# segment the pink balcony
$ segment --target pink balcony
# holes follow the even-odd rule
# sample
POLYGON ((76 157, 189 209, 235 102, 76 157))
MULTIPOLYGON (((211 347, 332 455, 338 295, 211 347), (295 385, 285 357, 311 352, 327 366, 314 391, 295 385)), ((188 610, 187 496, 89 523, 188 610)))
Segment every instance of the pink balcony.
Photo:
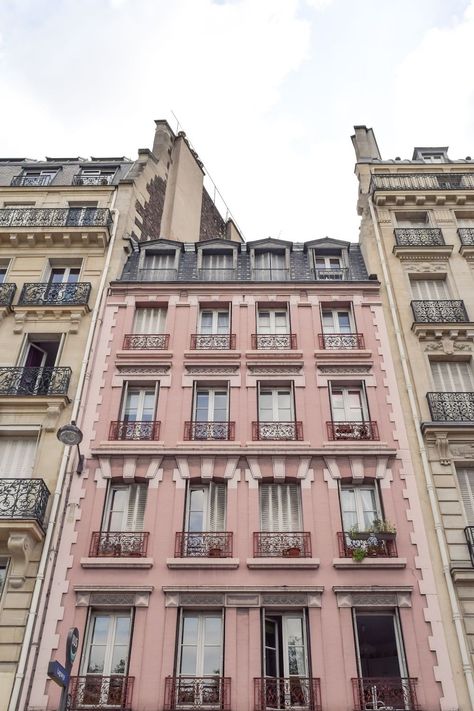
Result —
POLYGON ((253 350, 293 350, 297 348, 297 339, 296 334, 252 334, 251 339, 251 345, 253 350))
POLYGON ((253 532, 253 541, 254 557, 284 557, 288 558, 311 557, 311 534, 308 532, 253 532))
POLYGON ((128 334, 124 336, 123 347, 124 350, 167 350, 169 346, 169 334, 128 334))
POLYGON ((175 558, 190 557, 200 557, 223 558, 232 557, 233 551, 233 532, 177 532, 175 542, 175 558))
POLYGON ((261 440, 296 440, 298 441, 303 440, 303 427, 302 422, 298 421, 290 422, 266 422, 258 421, 256 422, 252 422, 252 440, 256 441, 261 440))
POLYGON ((356 421, 352 422, 327 422, 328 440, 344 441, 379 440, 379 436, 378 427, 376 422, 369 421, 363 422, 356 421))
POLYGON ((191 350, 235 350, 236 344, 236 338, 235 334, 192 334, 190 346, 191 350))
POLYGON ((363 335, 358 333, 340 333, 336 334, 326 333, 318 334, 320 349, 342 350, 355 349, 361 349, 365 348, 363 335))
POLYGON ((186 421, 184 431, 184 440, 229 440, 231 441, 235 439, 235 422, 205 421, 186 421))
POLYGON ((132 532, 128 531, 118 532, 94 532, 92 533, 89 557, 146 557, 149 534, 148 532, 132 532))
POLYGON ((337 532, 338 539, 339 555, 341 558, 346 557, 352 557, 358 541, 369 541, 368 545, 364 545, 365 553, 366 557, 386 557, 390 558, 394 557, 398 557, 398 553, 395 538, 395 534, 360 532, 354 535, 355 540, 353 541, 350 535, 345 532, 337 532), (373 538, 378 541, 372 544, 373 538))
POLYGON ((254 704, 255 711, 272 711, 276 709, 306 711, 321 711, 320 679, 315 678, 294 676, 285 678, 281 677, 270 677, 254 678, 254 704))
POLYGON ((71 677, 69 690, 70 696, 70 703, 68 707, 71 711, 83 711, 87 708, 91 711, 98 711, 102 709, 106 711, 130 711, 132 697, 134 677, 121 675, 107 676, 92 675, 71 677))
POLYGON ((403 678, 381 677, 365 677, 361 678, 352 678, 354 701, 354 711, 364 711, 368 709, 388 709, 410 711, 421 711, 417 701, 416 692, 417 679, 404 677, 403 678))
POLYGON ((110 422, 109 440, 125 440, 129 441, 152 440, 159 440, 161 423, 157 421, 132 421, 123 420, 110 422))
POLYGON ((169 676, 165 680, 165 692, 164 711, 175 711, 179 709, 191 709, 196 710, 205 709, 211 711, 230 711, 231 705, 231 679, 227 677, 215 676, 200 677, 190 676, 179 676, 173 677, 169 676))

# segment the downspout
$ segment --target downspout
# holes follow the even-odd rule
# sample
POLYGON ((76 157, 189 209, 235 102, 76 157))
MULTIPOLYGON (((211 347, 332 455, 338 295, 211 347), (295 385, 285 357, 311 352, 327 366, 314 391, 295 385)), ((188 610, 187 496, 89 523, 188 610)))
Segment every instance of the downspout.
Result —
POLYGON ((371 195, 368 195, 368 202, 375 235, 377 248, 392 318, 401 361, 405 385, 407 391, 412 417, 415 424, 415 429, 424 475, 427 490, 442 562, 443 571, 451 606, 452 615, 462 661, 463 672, 466 680, 471 706, 474 710, 474 682, 473 673, 470 662, 470 657, 465 638, 460 609, 451 575, 448 549, 445 541, 442 520, 438 510, 435 487, 420 426, 420 419, 418 415, 417 402, 410 373, 407 355, 401 331, 400 324, 396 308, 393 289, 385 257, 379 228, 371 195))
MULTIPOLYGON (((58 543, 65 519, 66 505, 60 510, 63 489, 71 453, 71 447, 65 447, 60 466, 56 487, 53 495, 51 508, 40 561, 33 593, 16 673, 8 707, 8 711, 18 711, 18 705, 25 678, 25 672, 31 650, 35 646, 35 664, 40 645, 32 640, 36 625, 39 605, 44 582, 48 580, 47 600, 51 588, 58 552, 58 543), (59 521, 58 534, 55 546, 50 546, 59 521), (50 569, 47 569, 50 553, 52 557, 50 569), (58 521, 58 514, 62 514, 58 521)), ((95 333, 101 307, 104 292, 117 231, 119 212, 114 208, 118 192, 116 188, 110 209, 113 216, 113 225, 106 258, 93 311, 75 396, 71 413, 71 420, 76 420, 79 410, 95 333)), ((68 499, 72 478, 71 471, 64 501, 65 505, 68 499)), ((45 606, 40 624, 44 624, 46 606, 45 606)))

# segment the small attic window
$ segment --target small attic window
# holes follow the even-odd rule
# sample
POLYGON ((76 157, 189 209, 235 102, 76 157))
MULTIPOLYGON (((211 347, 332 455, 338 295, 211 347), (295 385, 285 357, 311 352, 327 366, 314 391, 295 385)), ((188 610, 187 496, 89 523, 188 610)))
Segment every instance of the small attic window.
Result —
POLYGON ((421 160, 427 163, 444 163, 448 161, 447 150, 449 149, 442 147, 444 148, 415 148, 413 158, 413 160, 421 160))

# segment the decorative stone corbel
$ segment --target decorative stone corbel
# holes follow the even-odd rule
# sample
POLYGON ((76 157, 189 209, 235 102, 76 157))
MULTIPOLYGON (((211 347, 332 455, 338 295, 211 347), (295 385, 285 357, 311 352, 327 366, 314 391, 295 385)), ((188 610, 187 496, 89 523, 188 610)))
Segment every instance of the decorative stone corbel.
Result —
POLYGON ((24 328, 26 317, 26 312, 14 312, 14 325, 13 332, 16 334, 21 334, 24 328))
POLYGON ((26 532, 10 532, 7 544, 8 550, 11 556, 11 567, 9 577, 9 586, 15 589, 21 588, 25 584, 27 570, 33 549, 37 541, 32 533, 26 532))
POLYGON ((449 445, 449 441, 446 433, 436 434, 436 443, 440 464, 444 466, 450 465, 451 461, 450 456, 449 445))

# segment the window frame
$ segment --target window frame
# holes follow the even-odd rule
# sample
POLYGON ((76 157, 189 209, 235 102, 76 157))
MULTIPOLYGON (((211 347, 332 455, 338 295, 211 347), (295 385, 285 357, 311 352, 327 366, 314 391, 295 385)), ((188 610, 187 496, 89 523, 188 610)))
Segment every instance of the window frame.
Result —
POLYGON ((134 621, 134 608, 128 607, 122 610, 120 609, 111 610, 90 608, 87 623, 80 665, 81 674, 88 677, 93 677, 128 676, 132 645, 134 621), (112 629, 108 633, 108 638, 105 646, 109 648, 104 657, 104 663, 102 672, 90 672, 87 670, 89 665, 92 643, 94 627, 93 620, 100 616, 107 617, 114 617, 113 632, 115 636, 117 626, 116 621, 119 618, 128 618, 130 621, 127 662, 123 673, 117 672, 112 673, 110 669, 112 661, 113 649, 113 644, 109 646, 109 641, 112 636, 112 629), (109 666, 109 671, 106 670, 109 666))
POLYGON ((296 423, 296 413, 295 390, 293 381, 287 384, 281 385, 274 384, 263 381, 257 381, 257 422, 287 422, 296 423), (272 414, 274 418, 276 407, 278 410, 278 393, 288 391, 290 400, 290 419, 288 420, 277 419, 267 420, 261 418, 261 395, 266 393, 267 391, 272 393, 272 414))
POLYGON ((369 404, 365 382, 366 381, 359 381, 356 383, 352 384, 345 381, 342 382, 331 380, 328 383, 328 389, 331 418, 331 422, 370 422, 371 420, 369 404), (347 406, 348 396, 351 390, 353 391, 357 390, 360 395, 362 419, 360 420, 353 420, 346 418, 343 420, 336 420, 334 417, 333 397, 334 389, 342 390, 343 394, 344 408, 345 415, 347 415, 347 406))
POLYGON ((154 422, 157 420, 157 411, 159 396, 160 382, 145 384, 136 383, 133 381, 125 381, 124 385, 122 389, 122 394, 120 408, 120 415, 119 420, 123 422, 137 422, 144 421, 143 419, 128 420, 125 416, 127 405, 127 400, 130 392, 138 391, 140 392, 139 401, 140 405, 137 409, 137 415, 140 410, 143 418, 143 408, 146 395, 146 391, 154 390, 154 412, 151 420, 145 420, 145 421, 154 422))

